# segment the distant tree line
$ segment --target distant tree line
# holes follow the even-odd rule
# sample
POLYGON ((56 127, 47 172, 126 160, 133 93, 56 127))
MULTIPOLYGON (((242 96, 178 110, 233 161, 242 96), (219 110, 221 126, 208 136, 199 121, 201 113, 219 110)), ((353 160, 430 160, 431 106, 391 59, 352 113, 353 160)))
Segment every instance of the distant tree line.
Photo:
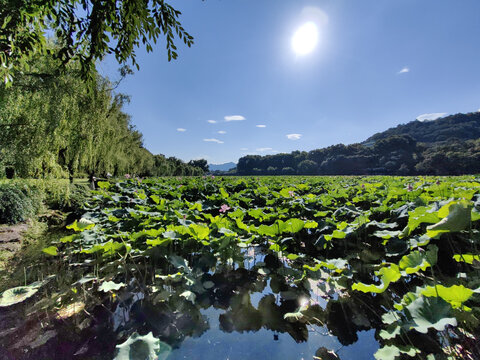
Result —
POLYGON ((305 152, 297 151, 266 156, 252 155, 245 156, 239 159, 237 169, 237 175, 414 175, 418 174, 433 175, 454 175, 480 173, 480 139, 472 140, 451 139, 451 140, 432 144, 418 143, 411 135, 392 135, 368 145, 362 144, 345 145, 341 144, 305 152))
POLYGON ((95 73, 92 81, 86 82, 80 78, 81 65, 73 61, 69 63, 65 71, 58 72, 59 60, 45 54, 32 57, 28 64, 15 74, 15 82, 9 86, 0 85, 0 167, 6 169, 7 174, 22 177, 57 177, 98 176, 132 174, 140 176, 163 176, 200 175, 204 173, 207 161, 198 160, 187 164, 177 158, 151 154, 143 145, 142 134, 132 125, 130 116, 123 111, 124 105, 129 99, 126 95, 114 93, 115 84, 95 73))

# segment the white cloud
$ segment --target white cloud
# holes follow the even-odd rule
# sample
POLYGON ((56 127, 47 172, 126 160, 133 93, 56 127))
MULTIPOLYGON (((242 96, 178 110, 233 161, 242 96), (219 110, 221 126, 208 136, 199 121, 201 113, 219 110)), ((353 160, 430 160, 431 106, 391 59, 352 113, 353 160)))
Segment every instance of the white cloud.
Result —
POLYGON ((266 128, 266 125, 261 124, 257 124, 259 125, 256 125, 256 127, 261 128, 266 128))
POLYGON ((228 115, 230 116, 225 116, 224 118, 226 122, 235 121, 241 121, 246 120, 246 118, 240 115, 228 115))
POLYGON ((217 132, 219 133, 217 134, 226 134, 227 132, 223 130, 221 130, 217 132))
POLYGON ((295 134, 287 134, 286 137, 290 140, 299 140, 302 136, 302 134, 297 134, 293 133, 295 134))
POLYGON ((265 147, 261 148, 257 148, 256 151, 261 152, 265 152, 273 150, 272 148, 268 147, 265 147))
POLYGON ((184 128, 177 128, 176 130, 179 132, 184 132, 187 130, 184 128))
POLYGON ((225 142, 222 141, 214 138, 209 138, 207 139, 203 139, 203 141, 208 142, 213 142, 221 144, 225 142))
POLYGON ((418 115, 416 119, 420 121, 428 121, 435 120, 439 118, 443 117, 448 114, 446 113, 425 113, 427 114, 418 115))
POLYGON ((241 151, 248 151, 248 148, 247 148, 243 147, 245 148, 240 148, 241 151))
POLYGON ((410 72, 410 69, 408 67, 404 67, 396 74, 401 74, 410 72))
POLYGON ((217 121, 215 120, 207 120, 207 122, 213 124, 217 123, 217 121))

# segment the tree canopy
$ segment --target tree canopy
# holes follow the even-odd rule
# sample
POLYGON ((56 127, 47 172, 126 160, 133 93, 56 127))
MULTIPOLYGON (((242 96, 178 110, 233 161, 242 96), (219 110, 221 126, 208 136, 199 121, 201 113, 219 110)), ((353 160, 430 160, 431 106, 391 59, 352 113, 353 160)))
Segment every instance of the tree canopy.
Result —
POLYGON ((177 37, 190 47, 193 43, 193 38, 181 25, 178 19, 181 13, 163 0, 148 0, 144 1, 128 0, 119 1, 113 0, 53 0, 49 1, 37 0, 0 0, 0 75, 5 83, 11 83, 15 69, 28 68, 29 60, 37 53, 52 53, 55 58, 61 60, 58 64, 60 69, 65 69, 66 64, 73 60, 77 61, 82 78, 92 78, 94 74, 95 62, 102 59, 108 54, 113 54, 120 65, 130 63, 138 68, 135 51, 136 48, 143 45, 148 52, 152 51, 154 45, 161 36, 165 36, 168 60, 177 58, 177 48, 173 41, 177 37), (48 37, 55 37, 59 46, 52 48, 47 45, 48 37))

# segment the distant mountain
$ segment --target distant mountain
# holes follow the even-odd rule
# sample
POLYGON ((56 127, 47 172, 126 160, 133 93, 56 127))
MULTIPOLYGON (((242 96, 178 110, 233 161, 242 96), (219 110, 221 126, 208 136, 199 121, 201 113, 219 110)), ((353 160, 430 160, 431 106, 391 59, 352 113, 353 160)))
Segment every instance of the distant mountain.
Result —
POLYGON ((362 143, 349 145, 339 144, 309 151, 297 151, 263 156, 255 155, 247 155, 239 159, 236 169, 237 175, 426 175, 449 175, 476 174, 480 173, 480 112, 464 114, 457 114, 430 121, 421 121, 417 120, 391 128, 383 132, 375 134, 362 143))
POLYGON ((442 142, 450 140, 471 140, 480 138, 480 112, 463 114, 456 114, 430 121, 421 121, 417 120, 391 128, 383 132, 375 134, 367 139, 363 144, 365 145, 372 144, 380 140, 396 135, 408 135, 418 142, 429 143, 433 143, 442 142))
POLYGON ((231 169, 236 167, 236 163, 232 162, 227 162, 229 163, 217 164, 209 164, 209 170, 212 171, 227 171, 231 169))

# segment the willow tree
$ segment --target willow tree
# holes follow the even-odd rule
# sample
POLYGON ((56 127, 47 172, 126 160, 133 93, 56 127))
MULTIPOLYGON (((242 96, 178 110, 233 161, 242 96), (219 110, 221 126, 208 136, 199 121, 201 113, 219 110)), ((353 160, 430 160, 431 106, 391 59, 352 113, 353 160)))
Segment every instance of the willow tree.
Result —
POLYGON ((190 47, 193 43, 193 37, 185 31, 178 20, 181 13, 163 0, 147 0, 143 1, 131 0, 53 0, 49 1, 21 0, 0 0, 0 75, 6 83, 10 83, 17 68, 28 69, 28 62, 34 55, 49 53, 60 60, 57 69, 63 69, 73 60, 79 65, 82 78, 94 78, 95 63, 112 53, 120 64, 132 64, 138 68, 135 49, 142 46, 149 52, 160 38, 164 37, 169 61, 177 57, 177 49, 174 41, 176 36, 190 47), (54 49, 47 46, 47 35, 53 33, 61 46, 54 49))

